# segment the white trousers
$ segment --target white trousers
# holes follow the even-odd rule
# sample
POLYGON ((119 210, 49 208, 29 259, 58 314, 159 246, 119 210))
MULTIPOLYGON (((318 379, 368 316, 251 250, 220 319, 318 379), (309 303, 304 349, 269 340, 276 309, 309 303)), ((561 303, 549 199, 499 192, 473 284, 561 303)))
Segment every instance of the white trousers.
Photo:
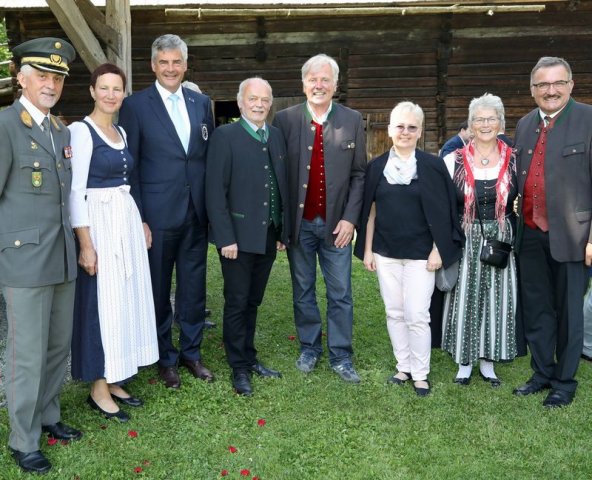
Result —
POLYGON ((410 373, 414 381, 426 380, 430 369, 431 340, 429 307, 435 283, 435 274, 426 269, 427 260, 412 260, 388 258, 374 253, 381 295, 384 302, 387 321, 387 328, 397 363, 396 369, 400 372, 410 373))

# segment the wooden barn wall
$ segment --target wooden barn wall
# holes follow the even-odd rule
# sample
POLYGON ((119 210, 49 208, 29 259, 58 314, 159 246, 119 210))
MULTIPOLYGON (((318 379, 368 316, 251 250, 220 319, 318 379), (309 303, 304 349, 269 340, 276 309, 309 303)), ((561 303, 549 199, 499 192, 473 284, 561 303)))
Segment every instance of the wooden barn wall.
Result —
MULTIPOLYGON (((186 78, 195 82, 216 102, 234 100, 239 82, 249 76, 260 75, 272 84, 277 106, 304 100, 299 72, 302 65, 312 54, 324 52, 337 59, 341 66, 340 83, 337 94, 339 101, 363 113, 368 130, 368 157, 381 153, 390 144, 385 132, 389 111, 400 100, 411 100, 423 107, 426 117, 422 143, 426 150, 435 153, 466 116, 468 104, 472 98, 488 92, 501 96, 506 107, 507 131, 511 136, 517 120, 534 106, 529 90, 529 72, 540 55, 564 56, 573 66, 575 85, 573 96, 579 100, 592 104, 592 58, 589 53, 592 40, 592 2, 580 2, 576 10, 570 10, 564 5, 549 5, 544 13, 481 15, 423 15, 403 17, 386 16, 382 17, 264 18, 233 17, 225 19, 191 20, 187 17, 166 16, 163 9, 132 10, 132 47, 134 90, 144 88, 155 79, 149 65, 150 46, 154 38, 165 33, 177 33, 189 44, 189 68, 186 78)), ((64 36, 50 11, 20 12, 6 12, 10 45, 38 36, 64 36)), ((80 60, 73 65, 63 96, 56 109, 70 121, 90 112, 91 105, 88 90, 88 72, 80 60)))

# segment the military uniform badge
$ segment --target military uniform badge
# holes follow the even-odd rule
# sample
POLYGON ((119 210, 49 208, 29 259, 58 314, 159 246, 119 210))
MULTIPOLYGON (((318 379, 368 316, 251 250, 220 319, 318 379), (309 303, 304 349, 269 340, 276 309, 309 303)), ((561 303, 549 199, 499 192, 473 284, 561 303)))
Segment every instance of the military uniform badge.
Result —
POLYGON ((42 186, 43 180, 43 176, 41 171, 33 171, 32 174, 32 183, 33 187, 38 188, 42 186))
POLYGON ((208 139, 209 134, 208 133, 207 125, 203 124, 202 123, 201 129, 202 137, 204 141, 207 141, 208 139))
POLYGON ((65 146, 63 150, 64 154, 64 158, 68 159, 72 158, 73 155, 72 148, 69 144, 68 146, 65 146))

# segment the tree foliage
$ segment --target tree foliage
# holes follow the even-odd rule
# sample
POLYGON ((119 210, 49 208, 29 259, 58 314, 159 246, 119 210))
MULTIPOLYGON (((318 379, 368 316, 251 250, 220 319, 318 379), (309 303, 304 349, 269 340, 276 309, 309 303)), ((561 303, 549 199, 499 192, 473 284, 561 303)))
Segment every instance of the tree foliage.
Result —
MULTIPOLYGON (((12 56, 8 48, 7 41, 7 36, 5 20, 6 19, 2 18, 0 24, 0 63, 9 60, 12 56)), ((4 65, 0 65, 0 78, 4 78, 10 76, 9 71, 8 64, 4 65)))

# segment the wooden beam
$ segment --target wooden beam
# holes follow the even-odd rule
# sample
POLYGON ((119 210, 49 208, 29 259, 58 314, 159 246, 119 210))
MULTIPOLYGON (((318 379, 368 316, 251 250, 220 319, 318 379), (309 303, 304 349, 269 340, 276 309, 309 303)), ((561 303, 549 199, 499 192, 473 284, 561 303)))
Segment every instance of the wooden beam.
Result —
POLYGON ((99 65, 106 62, 107 59, 98 41, 91 30, 74 0, 46 0, 48 5, 75 48, 78 54, 91 72, 99 65))
POLYGON ((249 17, 268 16, 282 18, 290 18, 328 16, 345 16, 400 15, 444 14, 448 13, 459 14, 472 14, 483 13, 489 15, 493 15, 497 13, 542 12, 546 8, 544 4, 514 5, 498 5, 494 4, 484 5, 472 5, 455 4, 447 6, 424 6, 392 7, 388 6, 376 7, 347 7, 293 8, 286 7, 270 8, 172 8, 165 9, 165 16, 183 16, 194 17, 198 20, 214 17, 249 17))
POLYGON ((105 44, 109 49, 118 53, 122 44, 122 40, 120 32, 108 25, 106 19, 105 14, 100 10, 89 0, 75 0, 77 5, 88 24, 93 31, 105 44))
POLYGON ((132 93, 132 70, 131 47, 131 23, 130 0, 107 0, 105 14, 106 22, 109 27, 117 32, 120 32, 120 42, 117 49, 113 49, 108 52, 108 56, 110 61, 118 66, 126 73, 127 79, 126 93, 132 93))

